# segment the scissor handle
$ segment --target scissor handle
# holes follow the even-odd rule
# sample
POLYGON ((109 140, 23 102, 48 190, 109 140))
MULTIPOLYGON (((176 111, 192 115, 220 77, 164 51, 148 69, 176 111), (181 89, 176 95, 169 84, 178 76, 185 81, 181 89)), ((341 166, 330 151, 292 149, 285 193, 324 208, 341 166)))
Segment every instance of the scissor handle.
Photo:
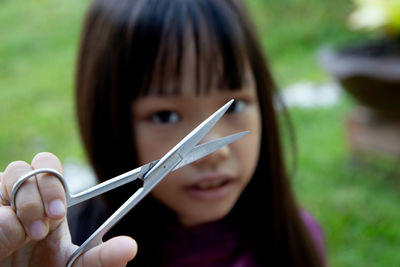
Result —
MULTIPOLYGON (((69 207, 105 192, 113 189, 137 178, 142 176, 148 170, 158 162, 159 160, 152 162, 102 183, 81 192, 75 195, 71 194, 67 183, 63 175, 54 169, 46 168, 37 169, 27 173, 18 180, 13 186, 10 199, 10 203, 13 209, 16 210, 16 196, 19 189, 26 181, 37 174, 46 173, 53 175, 59 179, 65 189, 67 206, 69 207)), ((68 261, 66 266, 70 267, 81 254, 94 247, 102 243, 102 238, 127 212, 141 200, 147 193, 142 196, 140 196, 143 192, 143 188, 139 188, 121 207, 98 228, 71 256, 68 261)))
MULTIPOLYGON (((131 209, 126 206, 134 206, 143 198, 137 198, 142 192, 144 188, 140 188, 106 221, 72 254, 68 261, 66 266, 70 267, 79 256, 88 250, 102 243, 102 237, 131 209)), ((90 198, 93 192, 97 195, 100 193, 94 191, 103 191, 97 187, 93 190, 85 191, 77 194, 77 196, 71 194, 65 179, 58 171, 47 168, 40 168, 42 169, 37 169, 25 174, 13 186, 10 199, 10 203, 13 209, 16 210, 16 196, 19 189, 28 179, 38 174, 45 173, 51 174, 58 178, 63 185, 66 192, 66 200, 72 207, 71 203, 75 204, 81 202, 86 199, 90 198)), ((134 172, 127 172, 131 175, 140 175, 141 172, 139 168, 134 172)), ((145 169, 149 168, 154 165, 154 162, 148 165, 145 169)), ((107 187, 111 187, 109 183, 107 187)))
POLYGON ((59 179, 63 186, 66 193, 66 199, 67 203, 71 203, 71 196, 69 188, 63 176, 57 171, 53 169, 45 168, 40 168, 42 169, 37 169, 27 173, 18 180, 13 186, 10 198, 10 202, 11 206, 15 211, 16 209, 16 196, 19 189, 28 179, 38 174, 44 173, 48 173, 53 175, 57 177, 59 179))
POLYGON ((162 165, 162 168, 160 169, 156 166, 149 171, 145 176, 146 182, 144 186, 140 188, 124 203, 90 236, 71 256, 68 261, 66 267, 71 267, 72 265, 79 256, 90 249, 102 243, 102 239, 105 234, 117 223, 134 207, 158 184, 158 182, 176 167, 182 159, 178 152, 170 156, 162 165))
MULTIPOLYGON (((79 256, 90 249, 102 243, 103 236, 117 223, 135 206, 150 192, 159 181, 176 167, 183 158, 177 153, 172 153, 164 162, 161 169, 149 167, 152 166, 157 165, 158 161, 150 163, 144 166, 145 168, 141 169, 140 167, 130 172, 123 176, 119 176, 114 181, 112 187, 114 187, 116 183, 121 184, 121 179, 125 178, 124 183, 126 183, 126 176, 139 177, 144 171, 144 169, 153 169, 145 174, 146 186, 140 188, 121 206, 71 255, 67 263, 66 267, 71 267, 72 265, 79 256)), ((12 190, 10 202, 14 210, 16 210, 15 201, 17 192, 24 182, 35 175, 42 173, 50 173, 59 179, 63 185, 66 192, 67 203, 76 202, 76 197, 71 195, 67 184, 63 176, 58 172, 52 169, 44 168, 40 169, 34 170, 26 174, 15 183, 12 190)), ((82 192, 83 196, 77 196, 81 199, 85 199, 94 194, 90 189, 88 193, 82 192)), ((97 195, 102 190, 97 186, 95 190, 97 195)), ((106 187, 111 187, 108 183, 106 187)))

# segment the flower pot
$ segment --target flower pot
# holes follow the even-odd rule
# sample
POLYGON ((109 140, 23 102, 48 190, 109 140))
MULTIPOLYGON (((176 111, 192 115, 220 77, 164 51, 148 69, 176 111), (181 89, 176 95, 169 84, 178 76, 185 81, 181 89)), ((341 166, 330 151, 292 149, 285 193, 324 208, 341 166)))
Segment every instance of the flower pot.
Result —
POLYGON ((367 108, 373 115, 388 118, 400 118, 400 47, 399 42, 390 40, 381 40, 377 42, 360 45, 355 45, 348 47, 339 49, 335 49, 331 47, 324 47, 318 51, 318 59, 323 68, 335 78, 336 78, 344 89, 363 106, 367 108))

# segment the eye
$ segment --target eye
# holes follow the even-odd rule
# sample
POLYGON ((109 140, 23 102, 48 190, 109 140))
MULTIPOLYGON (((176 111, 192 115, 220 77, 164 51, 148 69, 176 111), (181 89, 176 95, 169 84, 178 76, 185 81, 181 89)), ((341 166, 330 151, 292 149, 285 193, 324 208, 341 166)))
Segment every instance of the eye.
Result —
POLYGON ((233 102, 227 111, 227 113, 240 113, 244 111, 247 106, 247 102, 243 100, 238 99, 233 102))
POLYGON ((151 116, 151 121, 155 123, 162 124, 167 124, 178 123, 176 122, 180 121, 180 117, 176 112, 165 110, 157 112, 151 116))

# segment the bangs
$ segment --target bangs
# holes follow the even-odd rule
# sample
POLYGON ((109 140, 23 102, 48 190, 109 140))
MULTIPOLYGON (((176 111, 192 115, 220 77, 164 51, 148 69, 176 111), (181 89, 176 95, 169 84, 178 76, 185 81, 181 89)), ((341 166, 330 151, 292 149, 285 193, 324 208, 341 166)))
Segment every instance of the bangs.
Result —
MULTIPOLYGON (((152 59, 143 65, 149 66, 144 70, 142 83, 136 96, 157 95, 178 95, 182 93, 183 86, 190 86, 196 95, 206 94, 212 90, 237 90, 241 88, 246 69, 247 55, 245 40, 240 20, 233 6, 227 1, 212 1, 204 0, 198 1, 183 0, 165 1, 162 5, 154 6, 152 12, 145 12, 147 25, 140 22, 141 26, 146 28, 145 33, 156 36, 142 38, 143 41, 149 39, 160 42, 153 51, 146 51, 146 55, 153 54, 146 59, 152 59)), ((152 48, 141 46, 145 49, 152 48)), ((129 62, 135 62, 133 58, 129 62)))

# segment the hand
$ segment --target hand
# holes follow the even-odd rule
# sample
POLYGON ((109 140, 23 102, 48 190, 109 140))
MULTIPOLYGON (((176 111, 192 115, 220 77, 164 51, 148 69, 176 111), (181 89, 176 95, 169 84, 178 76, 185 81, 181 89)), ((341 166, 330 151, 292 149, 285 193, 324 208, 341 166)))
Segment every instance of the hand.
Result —
MULTIPOLYGON (((22 266, 61 267, 65 266, 71 254, 76 250, 77 246, 72 244, 66 217, 66 207, 65 192, 61 183, 57 178, 49 174, 41 174, 26 181, 19 190, 16 197, 16 212, 8 205, 0 203, 0 267, 22 266)), ((129 237, 120 236, 112 239, 90 250, 78 258, 72 266, 79 267, 102 266, 106 267, 124 266, 135 257, 137 249, 136 242, 129 237)), ((51 168, 62 173, 62 166, 57 157, 49 153, 39 153, 33 159, 31 165, 25 162, 19 161, 13 162, 7 166, 4 173, 0 173, 1 191, 6 200, 10 199, 12 187, 20 177, 34 169, 45 168, 51 168)))

